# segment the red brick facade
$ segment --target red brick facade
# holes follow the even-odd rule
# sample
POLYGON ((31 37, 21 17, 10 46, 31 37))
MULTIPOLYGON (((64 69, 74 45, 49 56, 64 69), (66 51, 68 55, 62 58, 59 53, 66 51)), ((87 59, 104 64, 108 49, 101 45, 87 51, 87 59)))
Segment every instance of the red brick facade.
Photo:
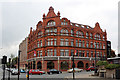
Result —
POLYGON ((72 57, 73 53, 75 56, 75 51, 76 49, 75 63, 75 67, 86 69, 86 68, 94 63, 95 51, 96 49, 96 56, 99 57, 105 57, 107 56, 106 51, 106 47, 107 35, 106 30, 104 33, 102 30, 98 22, 96 23, 94 28, 91 27, 87 25, 80 24, 74 23, 69 20, 66 18, 60 18, 60 12, 57 13, 57 16, 54 12, 54 10, 51 6, 47 15, 43 14, 43 21, 39 21, 34 31, 31 26, 30 31, 30 33, 28 37, 27 56, 28 61, 29 65, 29 68, 36 68, 41 69, 45 71, 49 70, 49 69, 53 68, 64 71, 65 70, 72 67, 72 57), (95 45, 96 43, 96 47, 95 49, 95 45))

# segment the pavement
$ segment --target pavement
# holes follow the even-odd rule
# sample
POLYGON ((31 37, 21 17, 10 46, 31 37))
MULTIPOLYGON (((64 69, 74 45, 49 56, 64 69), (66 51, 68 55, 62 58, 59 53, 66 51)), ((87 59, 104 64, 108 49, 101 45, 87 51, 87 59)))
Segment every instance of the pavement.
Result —
MULTIPOLYGON (((82 73, 84 74, 81 74, 77 75, 79 74, 75 75, 75 78, 101 78, 98 76, 93 76, 93 74, 94 72, 86 74, 82 73)), ((64 78, 73 78, 73 76, 69 75, 71 76, 67 76, 64 78)), ((66 72, 65 71, 65 73, 66 73, 66 72)))

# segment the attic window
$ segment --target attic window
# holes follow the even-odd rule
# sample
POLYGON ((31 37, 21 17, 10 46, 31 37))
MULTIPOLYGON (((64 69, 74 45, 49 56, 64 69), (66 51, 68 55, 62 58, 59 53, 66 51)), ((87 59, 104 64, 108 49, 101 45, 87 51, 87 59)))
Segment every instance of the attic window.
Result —
POLYGON ((63 20, 65 21, 61 22, 61 25, 68 25, 67 21, 63 20))
POLYGON ((89 26, 86 26, 86 28, 89 28, 89 26))
POLYGON ((53 21, 49 21, 47 24, 47 27, 54 26, 55 26, 56 22, 55 24, 55 21, 51 20, 53 21))
POLYGON ((77 24, 74 25, 77 27, 79 27, 79 25, 77 24))

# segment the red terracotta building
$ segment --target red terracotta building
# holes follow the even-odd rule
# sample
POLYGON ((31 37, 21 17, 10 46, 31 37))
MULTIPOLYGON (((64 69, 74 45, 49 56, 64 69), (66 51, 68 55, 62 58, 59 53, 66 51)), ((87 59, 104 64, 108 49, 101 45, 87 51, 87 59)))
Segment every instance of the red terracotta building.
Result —
POLYGON ((40 69, 46 71, 53 68, 57 69, 62 71, 72 67, 72 55, 75 54, 75 50, 76 50, 75 63, 75 67, 81 68, 85 69, 91 65, 94 65, 95 53, 96 52, 97 59, 100 59, 97 57, 105 57, 107 56, 106 49, 107 34, 106 31, 102 31, 98 22, 96 23, 94 28, 93 28, 88 25, 79 24, 71 22, 71 21, 66 18, 60 18, 60 14, 59 10, 57 14, 54 13, 54 8, 52 7, 50 7, 48 12, 47 15, 43 14, 43 21, 39 21, 37 25, 35 31, 31 26, 30 30, 30 34, 28 36, 27 56, 29 67, 29 68, 34 69, 40 69), (96 48, 95 46, 96 44, 96 48))

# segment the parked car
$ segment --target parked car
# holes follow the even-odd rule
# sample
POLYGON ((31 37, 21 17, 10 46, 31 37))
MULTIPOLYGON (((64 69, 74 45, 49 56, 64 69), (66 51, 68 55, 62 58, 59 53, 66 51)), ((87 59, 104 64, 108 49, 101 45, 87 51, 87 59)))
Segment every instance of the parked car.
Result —
POLYGON ((51 74, 58 74, 62 73, 62 72, 55 69, 51 69, 46 73, 51 74))
POLYGON ((10 68, 5 68, 5 70, 8 70, 10 68))
POLYGON ((11 72, 12 75, 18 75, 18 69, 13 69, 11 72))
POLYGON ((41 75, 46 73, 43 71, 41 71, 37 69, 32 69, 29 71, 29 75, 30 73, 31 75, 34 74, 38 74, 41 75))
POLYGON ((22 73, 25 73, 25 70, 24 69, 20 69, 21 74, 22 73))
POLYGON ((9 72, 10 71, 11 72, 16 68, 10 68, 9 72))
POLYGON ((38 70, 42 72, 43 72, 44 75, 45 73, 46 72, 38 69, 37 69, 38 70))
MULTIPOLYGON (((83 69, 75 68, 74 69, 75 72, 79 72, 83 71, 83 69)), ((66 71, 70 73, 73 72, 73 68, 66 71)))
POLYGON ((88 71, 94 71, 95 69, 95 67, 91 66, 85 70, 88 71))

